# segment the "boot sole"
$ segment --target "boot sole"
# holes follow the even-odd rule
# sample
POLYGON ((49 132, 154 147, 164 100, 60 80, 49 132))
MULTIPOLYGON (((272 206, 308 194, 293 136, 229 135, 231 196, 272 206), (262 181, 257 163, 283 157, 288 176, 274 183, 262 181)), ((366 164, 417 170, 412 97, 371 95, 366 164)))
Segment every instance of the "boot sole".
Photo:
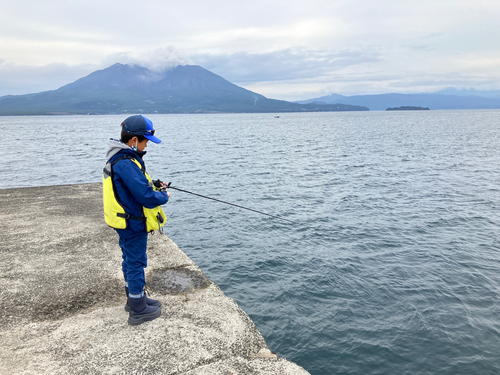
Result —
MULTIPOLYGON (((160 301, 159 300, 157 304, 148 304, 148 306, 155 306, 160 308, 162 305, 160 301)), ((131 312, 130 308, 127 302, 124 307, 125 311, 129 313, 131 312)))
POLYGON ((128 320, 128 324, 133 325, 139 325, 145 322, 153 320, 157 318, 161 315, 161 310, 159 307, 157 310, 151 313, 147 314, 130 314, 128 320))

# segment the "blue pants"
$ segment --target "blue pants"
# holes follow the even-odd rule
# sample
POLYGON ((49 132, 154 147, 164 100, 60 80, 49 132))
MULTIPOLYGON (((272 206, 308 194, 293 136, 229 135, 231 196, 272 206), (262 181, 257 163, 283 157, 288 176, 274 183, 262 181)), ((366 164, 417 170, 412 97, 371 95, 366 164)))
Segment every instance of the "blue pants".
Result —
POLYGON ((148 234, 147 232, 139 233, 135 236, 130 237, 128 236, 123 236, 117 231, 120 236, 119 244, 122 250, 122 269, 125 281, 128 282, 129 294, 142 294, 145 283, 145 276, 144 269, 147 265, 147 256, 146 252, 147 246, 147 238, 148 234))

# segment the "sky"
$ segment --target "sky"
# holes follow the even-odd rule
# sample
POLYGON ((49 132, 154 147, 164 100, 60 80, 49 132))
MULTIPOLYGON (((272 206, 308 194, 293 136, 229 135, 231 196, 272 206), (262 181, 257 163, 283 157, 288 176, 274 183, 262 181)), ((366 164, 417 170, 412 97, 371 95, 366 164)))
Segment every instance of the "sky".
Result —
POLYGON ((55 89, 115 63, 138 64, 159 71, 181 64, 199 65, 240 86, 273 99, 292 100, 309 99, 331 94, 352 95, 433 92, 449 87, 483 90, 500 90, 500 0, 290 0, 286 1, 266 0, 185 0, 176 2, 155 0, 56 0, 3 0, 0 6, 0 96, 32 93, 55 89))

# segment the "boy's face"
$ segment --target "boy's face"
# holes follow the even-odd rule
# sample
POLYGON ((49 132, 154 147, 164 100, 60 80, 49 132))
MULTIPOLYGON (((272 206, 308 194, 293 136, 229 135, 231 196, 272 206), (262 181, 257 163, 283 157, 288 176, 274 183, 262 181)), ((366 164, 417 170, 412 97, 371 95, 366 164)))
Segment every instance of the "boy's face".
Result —
POLYGON ((148 141, 149 141, 148 139, 144 139, 143 141, 137 143, 137 151, 142 152, 144 151, 147 146, 148 141))
POLYGON ((147 139, 142 140, 144 141, 139 142, 137 137, 132 137, 126 144, 130 147, 137 147, 137 151, 139 152, 143 152, 146 147, 149 140, 147 139))

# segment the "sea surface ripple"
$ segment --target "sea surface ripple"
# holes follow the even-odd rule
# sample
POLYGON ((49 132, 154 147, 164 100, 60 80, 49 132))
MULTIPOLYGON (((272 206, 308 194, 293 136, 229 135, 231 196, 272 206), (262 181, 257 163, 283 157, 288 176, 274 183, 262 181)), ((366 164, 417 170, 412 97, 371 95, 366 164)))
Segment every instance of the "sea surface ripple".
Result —
MULTIPOLYGON (((430 111, 280 114, 279 118, 266 114, 150 115, 163 144, 149 144, 145 162, 151 175, 180 188, 271 214, 304 224, 290 223, 176 191, 165 208, 168 216, 167 233, 221 289, 249 314, 273 351, 302 366, 312 374, 500 374, 500 152, 500 111, 430 111)), ((0 117, 0 124, 7 148, 7 159, 0 167, 0 188, 80 183, 100 181, 109 137, 118 137, 123 116, 0 117)))

